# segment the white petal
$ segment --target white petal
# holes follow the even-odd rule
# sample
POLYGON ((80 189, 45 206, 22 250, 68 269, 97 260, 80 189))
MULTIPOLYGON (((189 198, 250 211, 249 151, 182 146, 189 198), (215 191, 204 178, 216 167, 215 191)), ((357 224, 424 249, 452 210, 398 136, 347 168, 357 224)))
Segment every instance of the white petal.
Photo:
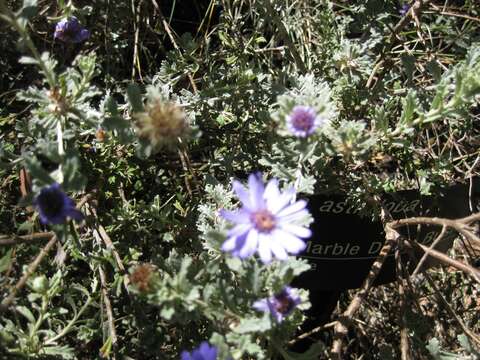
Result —
POLYGON ((251 225, 249 224, 238 224, 228 231, 228 237, 238 237, 242 235, 251 228, 251 225))
POLYGON ((290 188, 275 198, 268 198, 268 209, 274 214, 276 214, 286 207, 288 205, 289 205, 295 193, 295 192, 294 188, 290 188))
POLYGON ((281 229, 294 235, 301 238, 307 238, 311 237, 312 233, 310 229, 300 226, 292 224, 286 223, 281 223, 279 226, 281 229))
POLYGON ((259 240, 258 253, 261 259, 264 264, 270 263, 272 259, 272 256, 270 247, 269 242, 272 241, 270 237, 262 234, 259 234, 259 240))
POLYGON ((277 221, 280 223, 289 223, 298 221, 307 218, 310 213, 305 209, 303 209, 287 216, 277 217, 277 221))
POLYGON ((280 196, 280 192, 278 186, 278 180, 276 179, 271 179, 267 184, 265 188, 264 197, 267 201, 268 202, 270 197, 271 198, 274 199, 279 197, 280 196))
POLYGON ((279 241, 271 241, 270 243, 270 247, 275 257, 280 260, 286 260, 288 257, 287 253, 284 248, 279 241))
POLYGON ((259 174, 250 174, 248 180, 250 196, 250 202, 254 209, 259 209, 265 207, 264 200, 264 192, 265 190, 263 182, 259 174))
POLYGON ((238 197, 242 203, 243 206, 250 209, 252 208, 252 203, 251 205, 249 194, 245 187, 238 181, 234 180, 232 184, 233 189, 238 197))
POLYGON ((277 230, 274 235, 275 235, 275 239, 289 252, 287 253, 296 254, 297 254, 303 251, 306 247, 306 243, 302 240, 285 231, 277 230))
POLYGON ((250 256, 256 251, 258 243, 258 232, 254 229, 250 230, 246 238, 246 240, 244 246, 239 250, 238 254, 241 258, 245 258, 250 256))
POLYGON ((226 252, 230 252, 234 250, 236 245, 236 242, 237 238, 235 237, 230 237, 223 243, 221 247, 222 251, 226 252))
POLYGON ((223 209, 222 208, 219 212, 220 216, 229 221, 233 223, 246 223, 250 222, 250 212, 244 209, 240 209, 236 211, 231 211, 223 209))
POLYGON ((266 299, 261 299, 263 300, 258 300, 253 303, 252 307, 257 310, 265 312, 269 311, 269 307, 266 299))
POLYGON ((297 201, 293 204, 283 209, 276 215, 279 217, 281 217, 289 215, 302 210, 306 207, 307 204, 305 200, 301 200, 297 201))

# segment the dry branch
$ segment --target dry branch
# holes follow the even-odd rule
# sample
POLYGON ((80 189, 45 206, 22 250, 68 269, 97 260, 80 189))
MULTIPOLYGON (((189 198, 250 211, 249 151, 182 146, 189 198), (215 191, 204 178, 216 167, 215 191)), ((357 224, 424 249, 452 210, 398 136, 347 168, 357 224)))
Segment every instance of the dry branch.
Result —
POLYGON ((56 243, 58 239, 57 236, 53 236, 43 249, 41 250, 32 263, 31 262, 26 271, 20 279, 16 284, 10 291, 9 295, 5 298, 3 300, 0 305, 0 313, 8 309, 14 300, 17 293, 19 291, 25 286, 28 279, 36 270, 44 258, 56 243))
MULTIPOLYGON (((442 231, 440 236, 436 238, 433 244, 429 247, 414 241, 406 241, 406 245, 423 251, 425 254, 421 261, 426 257, 431 256, 445 264, 456 268, 470 275, 480 282, 480 271, 469 265, 457 260, 451 258, 447 255, 434 249, 435 244, 447 233, 446 229, 450 228, 455 230, 469 240, 475 242, 480 242, 472 223, 480 220, 480 213, 470 215, 463 218, 454 220, 450 219, 421 217, 416 217, 391 221, 391 217, 383 207, 381 217, 384 224, 386 236, 386 241, 381 251, 371 269, 360 291, 358 291, 346 310, 339 318, 337 323, 334 328, 334 340, 331 352, 332 358, 339 360, 343 358, 342 355, 344 339, 348 331, 348 325, 352 323, 353 317, 358 310, 373 284, 387 256, 395 245, 398 245, 397 254, 397 258, 404 247, 400 234, 396 231, 401 227, 411 225, 425 225, 442 226, 442 231), (384 219, 390 219, 388 222, 384 219)), ((410 359, 408 340, 406 336, 406 329, 403 329, 401 339, 402 359, 410 359)), ((401 297, 404 296, 405 283, 402 282, 399 289, 401 297)))
POLYGON ((419 23, 419 18, 421 11, 431 0, 416 0, 411 7, 395 26, 392 30, 389 40, 385 46, 382 52, 378 57, 375 65, 368 79, 366 84, 366 88, 371 88, 374 84, 375 75, 379 72, 380 69, 386 62, 385 58, 387 54, 399 38, 399 34, 408 23, 411 17, 412 19, 413 17, 418 27, 419 23))
POLYGON ((15 235, 0 235, 0 246, 5 245, 17 245, 23 243, 30 243, 34 242, 38 240, 44 240, 51 239, 54 234, 53 232, 40 232, 38 233, 37 233, 26 235, 19 236, 15 235))
POLYGON ((98 243, 104 243, 107 248, 111 251, 117 265, 118 269, 123 276, 124 274, 124 285, 126 290, 128 291, 129 278, 128 278, 126 269, 121 258, 112 241, 110 237, 103 226, 98 223, 98 219, 96 211, 94 207, 87 203, 85 207, 86 214, 93 216, 95 219, 95 223, 92 227, 93 234, 98 243))
POLYGON ((98 268, 100 277, 101 285, 101 290, 103 301, 105 305, 105 309, 107 316, 109 332, 112 343, 114 349, 116 348, 117 340, 116 330, 114 321, 115 321, 113 314, 112 306, 108 295, 108 291, 105 273, 104 272, 101 264, 98 268))
MULTIPOLYGON (((0 313, 8 309, 8 308, 13 302, 17 293, 25 286, 27 281, 31 275, 35 272, 37 268, 45 257, 57 242, 59 238, 55 235, 50 235, 50 240, 40 251, 34 260, 31 262, 26 271, 20 279, 16 284, 10 291, 9 295, 5 298, 4 298, 0 304, 0 313)), ((86 194, 77 204, 77 210, 84 206, 91 197, 91 194, 86 194)))
POLYGON ((337 323, 334 328, 334 340, 331 352, 332 359, 339 360, 343 359, 342 354, 344 339, 348 332, 348 326, 352 321, 353 317, 360 307, 373 285, 384 263, 392 249, 398 242, 400 235, 386 220, 391 218, 390 213, 382 206, 381 219, 385 225, 386 241, 372 267, 361 289, 357 293, 345 312, 340 316, 337 323))

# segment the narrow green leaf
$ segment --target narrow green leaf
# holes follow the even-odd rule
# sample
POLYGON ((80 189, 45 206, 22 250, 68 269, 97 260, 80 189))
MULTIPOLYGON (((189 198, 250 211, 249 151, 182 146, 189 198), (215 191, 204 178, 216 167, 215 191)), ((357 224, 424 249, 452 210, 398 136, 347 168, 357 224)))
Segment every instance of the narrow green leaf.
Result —
POLYGON ((12 261, 12 256, 13 248, 10 248, 2 258, 0 258, 0 273, 5 271, 9 268, 12 261))
POLYGON ((43 353, 47 355, 55 356, 59 356, 63 359, 67 360, 76 358, 75 357, 73 350, 74 351, 73 349, 67 346, 52 346, 48 347, 44 347, 42 350, 43 353))
POLYGON ((416 93, 417 92, 413 91, 407 94, 403 101, 403 111, 400 119, 400 123, 405 124, 410 124, 413 120, 413 116, 416 109, 416 93))
POLYGON ((33 314, 27 307, 23 306, 17 306, 16 309, 16 311, 25 317, 30 323, 34 323, 36 322, 35 318, 33 314))
POLYGON ((245 318, 241 320, 239 325, 234 329, 235 332, 242 334, 256 332, 262 332, 266 331, 270 329, 272 324, 267 313, 263 318, 259 319, 260 318, 245 318))
POLYGON ((44 170, 37 159, 33 157, 27 157, 26 159, 25 157, 26 166, 32 178, 39 182, 39 185, 44 186, 54 183, 54 180, 47 171, 44 170))
POLYGON ((38 64, 38 60, 32 57, 28 56, 23 56, 19 59, 19 63, 24 64, 34 64, 34 65, 38 64))
POLYGON ((140 112, 144 111, 144 109, 140 88, 135 84, 133 83, 127 86, 127 94, 130 104, 132 108, 133 112, 140 112))

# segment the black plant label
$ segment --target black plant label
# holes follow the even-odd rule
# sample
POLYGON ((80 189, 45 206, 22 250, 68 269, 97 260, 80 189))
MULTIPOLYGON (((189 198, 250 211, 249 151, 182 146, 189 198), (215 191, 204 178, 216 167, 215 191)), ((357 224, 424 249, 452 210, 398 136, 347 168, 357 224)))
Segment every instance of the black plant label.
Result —
MULTIPOLYGON (((373 221, 371 216, 362 213, 354 206, 347 203, 344 195, 317 195, 310 196, 308 206, 314 218, 314 223, 310 226, 314 234, 307 241, 307 247, 300 257, 309 261, 312 269, 295 279, 294 285, 314 290, 340 290, 360 287, 368 274, 385 241, 384 227, 379 220, 373 221)), ((387 194, 383 197, 384 205, 389 211, 394 219, 398 219, 421 216, 455 219, 467 216, 480 210, 480 177, 464 184, 457 184, 434 191, 435 196, 422 196, 418 191, 410 190, 387 194)), ((441 232, 441 227, 421 225, 421 227, 413 226, 401 228, 399 232, 406 238, 414 240, 426 245, 431 245, 441 232)), ((396 280, 395 248, 387 258, 376 281, 376 285, 388 283, 396 280)), ((409 271, 413 271, 423 253, 402 251, 402 262, 409 271)), ((456 236, 456 232, 448 231, 434 249, 447 252, 456 236)), ((429 258, 422 270, 439 263, 429 258)))

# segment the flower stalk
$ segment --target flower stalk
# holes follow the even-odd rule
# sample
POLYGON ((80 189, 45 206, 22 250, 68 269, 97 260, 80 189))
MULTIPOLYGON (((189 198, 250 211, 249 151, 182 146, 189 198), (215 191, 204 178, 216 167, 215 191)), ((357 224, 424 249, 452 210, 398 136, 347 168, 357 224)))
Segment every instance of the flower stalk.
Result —
POLYGON ((0 0, 0 10, 3 14, 0 14, 0 18, 2 18, 8 23, 13 26, 25 43, 36 61, 42 72, 45 76, 48 83, 51 89, 54 89, 56 86, 55 74, 50 71, 44 60, 38 51, 25 27, 21 25, 17 17, 6 4, 4 0, 0 0))

